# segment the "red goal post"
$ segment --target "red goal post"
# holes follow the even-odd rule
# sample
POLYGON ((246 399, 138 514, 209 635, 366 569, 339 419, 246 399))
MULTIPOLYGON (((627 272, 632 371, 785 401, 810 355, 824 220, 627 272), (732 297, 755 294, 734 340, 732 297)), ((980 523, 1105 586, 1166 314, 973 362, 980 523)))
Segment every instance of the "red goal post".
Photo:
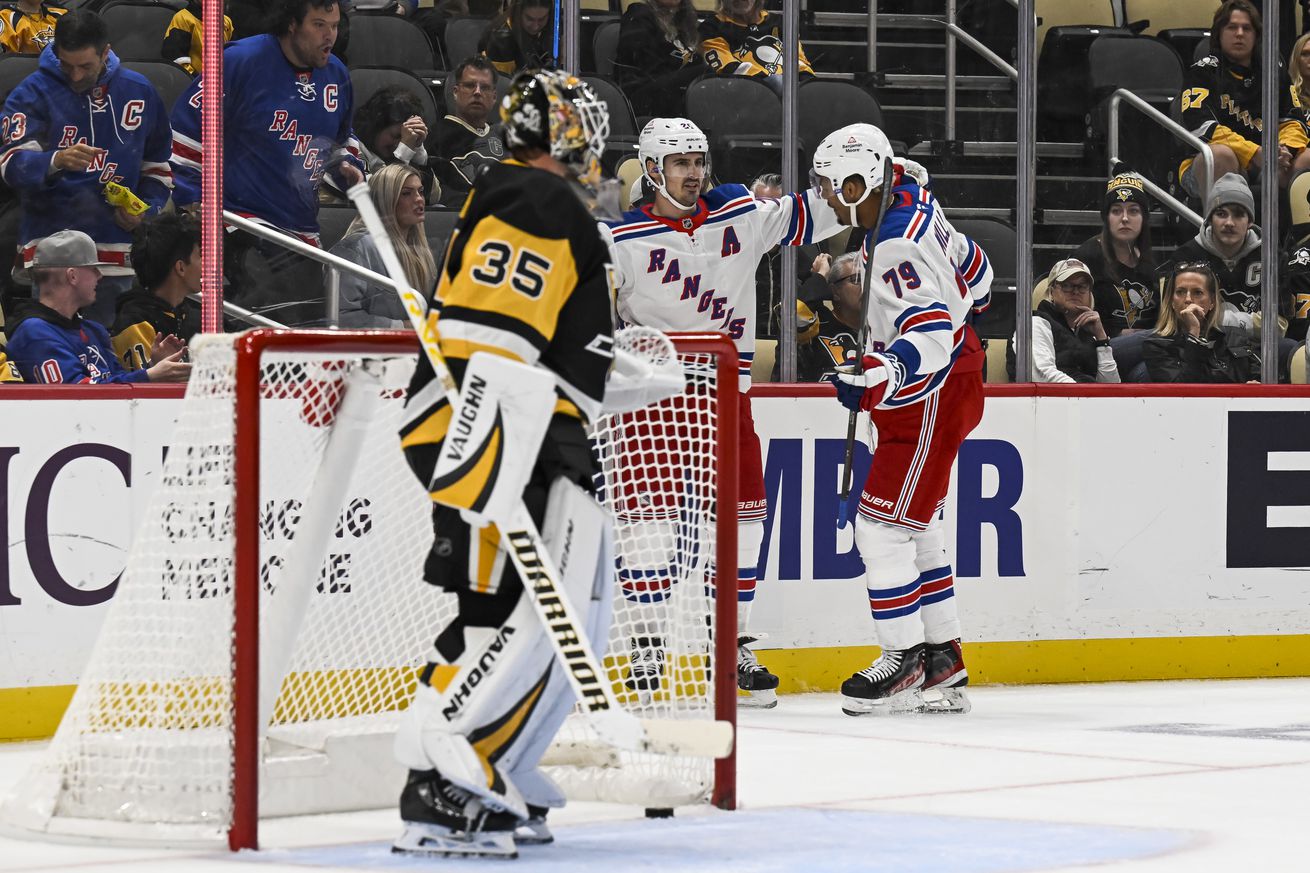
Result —
MULTIPOLYGON (((433 638, 454 610, 453 598, 421 582, 421 565, 431 541, 430 501, 402 460, 397 424, 419 344, 411 333, 398 331, 294 331, 258 329, 238 335, 205 335, 194 342, 196 366, 162 473, 130 551, 127 566, 77 693, 49 749, 0 807, 0 821, 8 830, 55 837, 144 844, 207 845, 224 838, 232 849, 257 848, 260 817, 384 807, 395 803, 403 776, 391 758, 389 738, 433 638)), ((715 719, 735 724, 737 357, 731 342, 719 335, 674 336, 688 389, 649 410, 695 432, 679 465, 695 465, 714 498, 680 507, 679 563, 685 577, 668 604, 670 681, 649 700, 628 694, 620 703, 640 716, 715 719)), ((714 762, 615 752, 592 761, 582 720, 570 718, 561 733, 573 751, 550 769, 570 795, 663 807, 700 802, 735 808, 735 753, 714 762)), ((596 649, 617 688, 622 684, 628 652, 623 599, 616 596, 614 622, 606 650, 596 649)), ((592 436, 602 460, 628 456, 604 445, 623 438, 640 411, 597 421, 592 436)), ((617 521, 619 560, 634 548, 617 521)))

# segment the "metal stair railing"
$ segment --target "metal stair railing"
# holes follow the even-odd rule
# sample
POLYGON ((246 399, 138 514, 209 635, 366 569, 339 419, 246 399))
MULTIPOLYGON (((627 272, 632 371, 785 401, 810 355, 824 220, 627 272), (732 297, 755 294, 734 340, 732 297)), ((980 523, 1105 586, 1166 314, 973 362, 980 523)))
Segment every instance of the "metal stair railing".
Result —
MULTIPOLYGON (((1110 174, 1119 160, 1120 119, 1119 112, 1121 104, 1127 103, 1174 137, 1196 149, 1204 164, 1205 170, 1200 189, 1202 201, 1209 190, 1214 178, 1213 155, 1203 141, 1137 95, 1127 89, 1119 88, 1109 97, 1107 128, 1107 156, 1110 174)), ((1151 195, 1174 212, 1199 228, 1203 223, 1202 217, 1152 181, 1144 178, 1144 186, 1151 195)))

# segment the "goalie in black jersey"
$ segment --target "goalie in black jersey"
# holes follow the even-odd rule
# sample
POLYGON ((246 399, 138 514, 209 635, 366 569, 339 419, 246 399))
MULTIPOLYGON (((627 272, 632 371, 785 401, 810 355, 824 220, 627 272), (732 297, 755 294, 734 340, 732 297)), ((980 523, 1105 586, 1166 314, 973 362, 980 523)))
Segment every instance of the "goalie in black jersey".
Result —
POLYGON ((410 386, 401 438, 408 461, 432 497, 435 541, 425 566, 425 580, 457 596, 458 616, 437 635, 395 746, 398 759, 411 771, 399 805, 406 828, 395 849, 414 854, 515 856, 518 841, 550 841, 545 809, 563 804, 563 795, 536 766, 575 700, 519 576, 501 548, 491 506, 502 491, 522 500, 559 568, 559 575, 593 642, 607 638, 613 566, 609 519, 592 496, 597 468, 583 425, 600 414, 613 354, 613 314, 607 250, 585 201, 592 200, 600 177, 599 159, 608 131, 608 108, 584 82, 564 72, 536 72, 517 75, 500 109, 512 158, 485 167, 475 180, 448 248, 433 303, 441 351, 463 392, 455 408, 423 356, 410 386), (473 449, 476 419, 491 408, 496 420, 486 440, 473 449))

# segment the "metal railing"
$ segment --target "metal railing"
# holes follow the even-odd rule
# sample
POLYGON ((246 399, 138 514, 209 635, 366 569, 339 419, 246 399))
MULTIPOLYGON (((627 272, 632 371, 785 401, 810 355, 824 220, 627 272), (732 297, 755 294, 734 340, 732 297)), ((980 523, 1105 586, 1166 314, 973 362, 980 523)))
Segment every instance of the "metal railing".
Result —
MULTIPOLYGON (((330 327, 337 327, 339 320, 339 273, 348 273, 371 283, 398 290, 399 286, 389 277, 311 245, 285 233, 224 210, 223 217, 226 223, 262 239, 276 244, 302 256, 321 263, 328 268, 324 290, 326 319, 330 327)), ((250 311, 235 307, 241 312, 229 311, 229 305, 225 302, 224 311, 244 319, 246 313, 257 318, 264 318, 250 311)), ((279 323, 267 320, 263 322, 250 322, 266 326, 282 327, 279 323)))
MULTIPOLYGON (((1213 183, 1214 175, 1214 161, 1212 153, 1203 141, 1137 95, 1125 89, 1119 88, 1110 96, 1107 107, 1107 147, 1109 171, 1112 175, 1119 160, 1120 120, 1119 113, 1121 104, 1126 102, 1173 136, 1197 150, 1205 166, 1205 172, 1200 189, 1202 201, 1213 183)), ((1144 186, 1151 195, 1174 212, 1199 227, 1204 223, 1204 219, 1185 204, 1175 198, 1155 183, 1143 177, 1144 186)))

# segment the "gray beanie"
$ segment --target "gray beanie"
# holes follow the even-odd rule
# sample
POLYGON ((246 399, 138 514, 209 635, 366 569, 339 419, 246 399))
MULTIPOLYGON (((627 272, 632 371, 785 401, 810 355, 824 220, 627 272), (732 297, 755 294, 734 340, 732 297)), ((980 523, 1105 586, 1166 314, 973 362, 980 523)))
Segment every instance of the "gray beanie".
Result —
POLYGON ((1235 173, 1227 173, 1219 178, 1212 187, 1206 201, 1206 213, 1207 219, 1219 206, 1232 205, 1242 206, 1254 221, 1255 209, 1253 197, 1249 186, 1244 177, 1235 173))

